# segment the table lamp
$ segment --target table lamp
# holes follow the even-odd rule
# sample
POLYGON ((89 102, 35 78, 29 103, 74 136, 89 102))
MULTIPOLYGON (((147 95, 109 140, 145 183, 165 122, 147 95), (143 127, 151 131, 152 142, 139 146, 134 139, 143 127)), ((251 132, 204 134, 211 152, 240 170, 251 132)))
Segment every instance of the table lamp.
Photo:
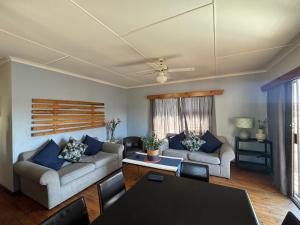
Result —
POLYGON ((244 140, 249 138, 250 136, 250 132, 246 129, 251 129, 253 126, 253 119, 248 117, 240 117, 235 119, 235 126, 238 128, 240 128, 238 136, 240 137, 238 138, 244 139, 244 140))

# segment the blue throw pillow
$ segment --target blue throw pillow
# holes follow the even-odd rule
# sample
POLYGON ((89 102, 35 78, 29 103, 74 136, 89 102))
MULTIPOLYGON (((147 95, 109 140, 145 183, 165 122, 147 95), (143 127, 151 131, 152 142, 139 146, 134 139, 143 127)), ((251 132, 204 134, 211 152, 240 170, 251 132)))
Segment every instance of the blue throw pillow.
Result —
POLYGON ((171 137, 168 137, 169 144, 169 148, 174 149, 180 150, 184 150, 186 149, 184 145, 181 143, 184 139, 185 141, 186 135, 185 136, 184 132, 181 133, 171 137))
POLYGON ((93 155, 97 154, 101 149, 102 151, 103 142, 99 141, 94 138, 90 137, 91 136, 86 135, 85 140, 82 142, 87 145, 88 145, 88 146, 84 153, 86 155, 93 155))
POLYGON ((207 131, 206 132, 201 138, 202 140, 206 141, 206 143, 202 145, 200 149, 205 152, 208 153, 212 153, 216 151, 222 144, 222 142, 217 139, 211 132, 207 131))
POLYGON ((32 159, 33 162, 38 164, 55 170, 59 170, 62 166, 65 161, 66 160, 58 158, 61 148, 52 140, 50 140, 46 146, 35 155, 32 159))

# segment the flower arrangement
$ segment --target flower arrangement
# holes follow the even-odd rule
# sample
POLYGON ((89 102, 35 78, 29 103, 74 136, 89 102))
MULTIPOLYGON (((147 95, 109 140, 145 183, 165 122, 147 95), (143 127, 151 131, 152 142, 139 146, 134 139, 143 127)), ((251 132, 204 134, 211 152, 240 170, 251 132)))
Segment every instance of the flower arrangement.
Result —
POLYGON ((199 151, 201 146, 206 143, 204 140, 200 139, 200 137, 191 132, 187 135, 186 139, 185 139, 181 142, 188 150, 192 152, 195 151, 199 151))
POLYGON ((258 120, 258 129, 260 129, 264 130, 266 128, 267 120, 268 119, 263 119, 265 120, 258 120))
POLYGON ((143 142, 146 149, 151 151, 158 150, 161 145, 164 142, 161 140, 159 140, 155 134, 153 134, 149 137, 143 137, 141 138, 143 142))
POLYGON ((110 140, 113 141, 115 140, 114 134, 115 132, 115 128, 116 130, 117 125, 121 123, 121 121, 118 117, 117 119, 114 118, 106 122, 106 125, 111 134, 111 136, 110 140))

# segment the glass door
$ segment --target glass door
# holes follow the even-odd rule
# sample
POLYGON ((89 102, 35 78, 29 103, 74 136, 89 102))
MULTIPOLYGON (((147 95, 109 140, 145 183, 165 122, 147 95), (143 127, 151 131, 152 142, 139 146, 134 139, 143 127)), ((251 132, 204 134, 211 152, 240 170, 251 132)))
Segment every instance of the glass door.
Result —
POLYGON ((293 81, 292 88, 292 113, 293 113, 292 117, 292 121, 293 143, 293 152, 292 156, 293 160, 292 171, 293 171, 292 178, 293 185, 292 192, 293 190, 292 197, 293 199, 298 206, 300 206, 300 183, 299 185, 300 180, 299 176, 300 174, 300 170, 299 172, 300 167, 299 162, 300 164, 300 144, 298 143, 299 139, 300 129, 300 106, 299 108, 300 100, 300 79, 298 79, 293 81))

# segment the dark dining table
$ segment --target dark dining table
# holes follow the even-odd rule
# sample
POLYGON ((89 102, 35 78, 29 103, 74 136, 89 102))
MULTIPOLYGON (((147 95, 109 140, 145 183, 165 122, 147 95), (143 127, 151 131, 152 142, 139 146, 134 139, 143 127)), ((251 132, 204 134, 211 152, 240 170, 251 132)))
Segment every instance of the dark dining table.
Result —
POLYGON ((246 191, 239 189, 208 183, 191 179, 167 175, 163 175, 165 179, 161 182, 157 182, 148 180, 146 175, 113 205, 93 222, 92 225, 186 225, 255 225, 259 224, 250 200, 246 191))

